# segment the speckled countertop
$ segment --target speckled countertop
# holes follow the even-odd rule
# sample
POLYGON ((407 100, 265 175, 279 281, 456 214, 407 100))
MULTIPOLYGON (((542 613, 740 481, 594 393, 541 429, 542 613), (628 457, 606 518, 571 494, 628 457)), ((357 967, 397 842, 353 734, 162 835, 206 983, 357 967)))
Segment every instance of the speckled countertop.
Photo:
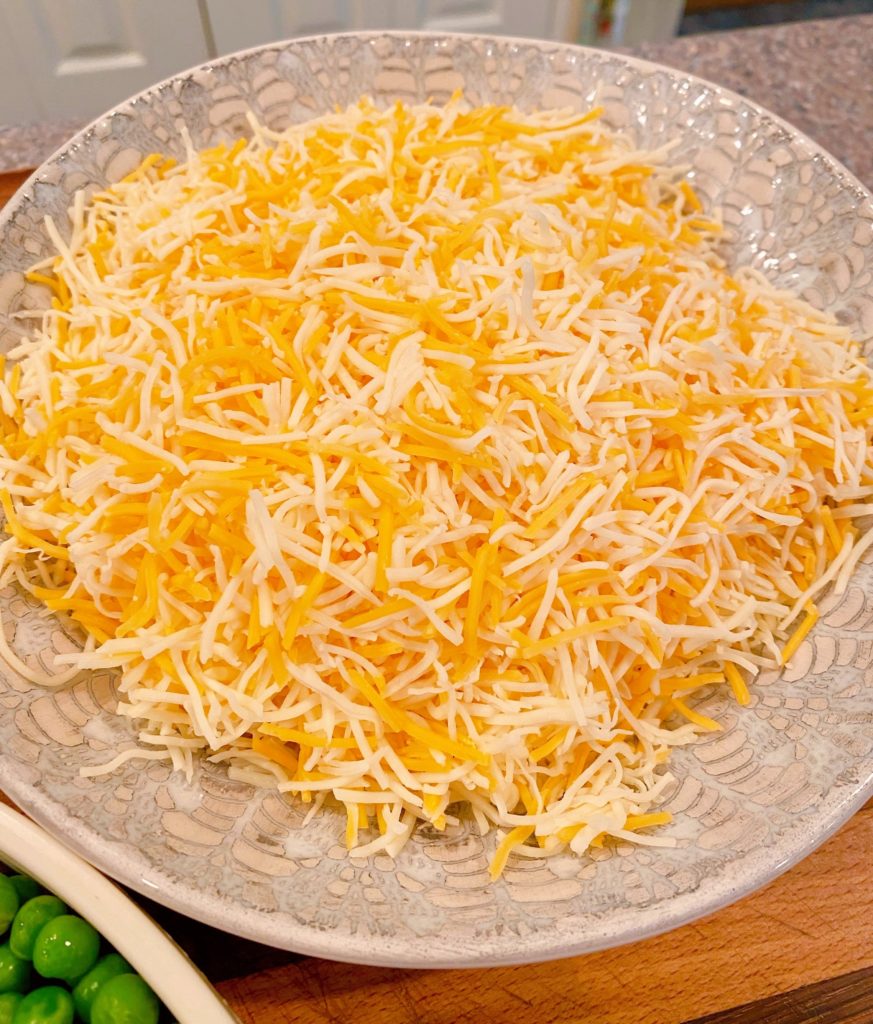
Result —
POLYGON ((843 162, 866 186, 873 188, 873 14, 679 38, 669 43, 643 45, 633 53, 695 74, 732 89, 756 101, 791 122, 843 162))
POLYGON ((74 119, 49 123, 43 123, 0 125, 0 172, 4 172, 31 168, 37 166, 59 147, 83 125, 74 119))
MULTIPOLYGON (((873 189, 873 33, 873 15, 858 16, 680 38, 668 43, 644 45, 633 53, 693 73, 733 89, 757 101, 795 124, 846 164, 866 184, 873 189)), ((0 171, 32 167, 40 163, 81 126, 73 120, 48 124, 0 126, 0 171)))

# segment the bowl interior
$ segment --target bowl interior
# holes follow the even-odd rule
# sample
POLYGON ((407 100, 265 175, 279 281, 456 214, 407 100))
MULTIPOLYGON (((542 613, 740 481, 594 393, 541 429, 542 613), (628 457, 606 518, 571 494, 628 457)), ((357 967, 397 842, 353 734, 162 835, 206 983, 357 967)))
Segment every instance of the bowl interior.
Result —
MULTIPOLYGON (((873 759, 873 571, 863 564, 844 597, 824 603, 822 621, 782 675, 761 679, 750 707, 741 710, 720 694, 705 699, 706 711, 720 720, 725 730, 677 753, 666 807, 674 812, 675 849, 616 848, 542 862, 513 858, 500 881, 491 883, 486 868, 494 836, 481 837, 470 821, 444 834, 421 828, 397 860, 347 857, 343 843, 344 817, 328 812, 302 827, 304 812, 296 803, 228 779, 223 769, 204 763, 190 785, 159 762, 132 759, 107 776, 83 780, 78 771, 135 744, 132 723, 114 717, 112 678, 99 672, 61 692, 47 693, 0 666, 0 785, 33 815, 113 876, 152 897, 214 925, 268 943, 339 959, 408 966, 464 965, 543 959, 630 941, 701 915, 765 882, 819 843, 866 798, 873 759)), ((42 218, 48 213, 61 225, 76 189, 96 190, 122 177, 152 150, 183 157, 182 128, 198 148, 247 133, 246 110, 277 129, 369 94, 379 102, 445 100, 459 87, 471 103, 510 102, 523 108, 603 105, 608 124, 629 131, 646 147, 677 139, 674 161, 686 165, 707 205, 720 210, 728 230, 723 252, 730 265, 750 264, 848 323, 863 343, 873 340, 873 203, 852 175, 789 126, 745 100, 693 78, 627 58, 561 45, 474 37, 376 34, 315 38, 248 51, 178 76, 122 105, 81 133, 41 168, 0 216, 0 351, 10 349, 23 329, 9 314, 46 303, 42 289, 25 283, 21 272, 49 251, 42 218)), ((20 655, 48 669, 53 653, 77 644, 76 634, 12 586, 0 594, 6 636, 20 655)))

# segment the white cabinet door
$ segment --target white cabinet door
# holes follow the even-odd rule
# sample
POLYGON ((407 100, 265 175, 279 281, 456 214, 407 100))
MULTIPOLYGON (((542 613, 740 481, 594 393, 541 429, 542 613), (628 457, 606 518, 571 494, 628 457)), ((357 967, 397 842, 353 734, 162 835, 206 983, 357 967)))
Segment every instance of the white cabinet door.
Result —
POLYGON ((566 24, 573 20, 567 16, 573 3, 568 0, 206 0, 217 51, 222 54, 263 43, 297 36, 330 32, 375 29, 422 29, 498 33, 549 38, 563 38, 566 24))
POLYGON ((414 28, 417 24, 417 0, 243 0, 206 0, 217 53, 221 55, 263 43, 298 36, 389 27, 414 28))
POLYGON ((419 27, 427 30, 494 33, 525 37, 546 38, 559 38, 563 35, 556 14, 560 5, 553 0, 427 0, 419 2, 420 14, 419 27))
POLYGON ((191 0, 0 0, 0 116, 6 121, 70 118, 90 119, 134 93, 209 56, 198 3, 191 0), (17 65, 3 59, 5 49, 17 56, 17 65))

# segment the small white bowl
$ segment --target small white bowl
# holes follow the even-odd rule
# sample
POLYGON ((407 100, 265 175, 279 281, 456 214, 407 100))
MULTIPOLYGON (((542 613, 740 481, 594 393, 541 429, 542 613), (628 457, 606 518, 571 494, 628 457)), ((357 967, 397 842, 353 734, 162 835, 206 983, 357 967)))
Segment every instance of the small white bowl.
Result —
POLYGON ((147 982, 180 1024, 239 1024, 238 1019, 178 946, 113 883, 30 820, 5 805, 0 804, 0 860, 7 865, 30 876, 89 921, 147 982))

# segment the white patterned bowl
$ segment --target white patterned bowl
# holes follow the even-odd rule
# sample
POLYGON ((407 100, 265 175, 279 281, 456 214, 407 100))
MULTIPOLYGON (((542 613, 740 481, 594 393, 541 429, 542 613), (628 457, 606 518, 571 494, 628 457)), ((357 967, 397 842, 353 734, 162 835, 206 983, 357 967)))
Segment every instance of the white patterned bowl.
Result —
MULTIPOLYGON (((84 781, 79 767, 107 760, 107 750, 134 742, 131 723, 114 717, 112 681, 99 673, 60 693, 44 693, 8 673, 0 678, 0 786, 48 828, 109 874, 148 896, 222 929, 274 945, 337 959, 400 966, 462 966, 548 959, 636 940, 705 914, 767 882, 819 844, 869 796, 873 765, 873 570, 863 564, 842 600, 825 602, 821 623, 781 677, 762 678, 745 710, 719 694, 707 698, 706 711, 720 720, 725 731, 677 753, 673 767, 678 780, 668 797, 676 849, 617 848, 542 862, 512 859, 501 880, 491 883, 486 868, 493 837, 481 838, 469 822, 448 835, 421 829, 396 861, 348 857, 342 844, 343 820, 329 812, 302 828, 303 811, 292 802, 229 780, 222 769, 205 763, 191 786, 160 765, 127 764, 113 775, 84 781)), ((153 149, 180 155, 183 124, 198 147, 246 132, 245 109, 276 129, 371 93, 377 100, 442 101, 461 86, 471 102, 514 102, 524 107, 588 106, 598 97, 611 125, 629 130, 647 147, 675 137, 707 204, 720 207, 729 231, 724 253, 731 264, 750 263, 848 323, 865 344, 873 340, 873 200, 843 167, 789 125, 742 98, 689 76, 629 58, 557 44, 462 36, 384 33, 313 38, 259 48, 186 72, 126 102, 79 134, 28 181, 0 218, 0 350, 10 347, 17 329, 6 313, 39 300, 20 272, 48 251, 41 218, 49 212, 60 222, 75 189, 117 181, 153 149)), ((0 596, 15 648, 47 666, 52 649, 69 649, 74 639, 29 599, 11 589, 0 596)))

